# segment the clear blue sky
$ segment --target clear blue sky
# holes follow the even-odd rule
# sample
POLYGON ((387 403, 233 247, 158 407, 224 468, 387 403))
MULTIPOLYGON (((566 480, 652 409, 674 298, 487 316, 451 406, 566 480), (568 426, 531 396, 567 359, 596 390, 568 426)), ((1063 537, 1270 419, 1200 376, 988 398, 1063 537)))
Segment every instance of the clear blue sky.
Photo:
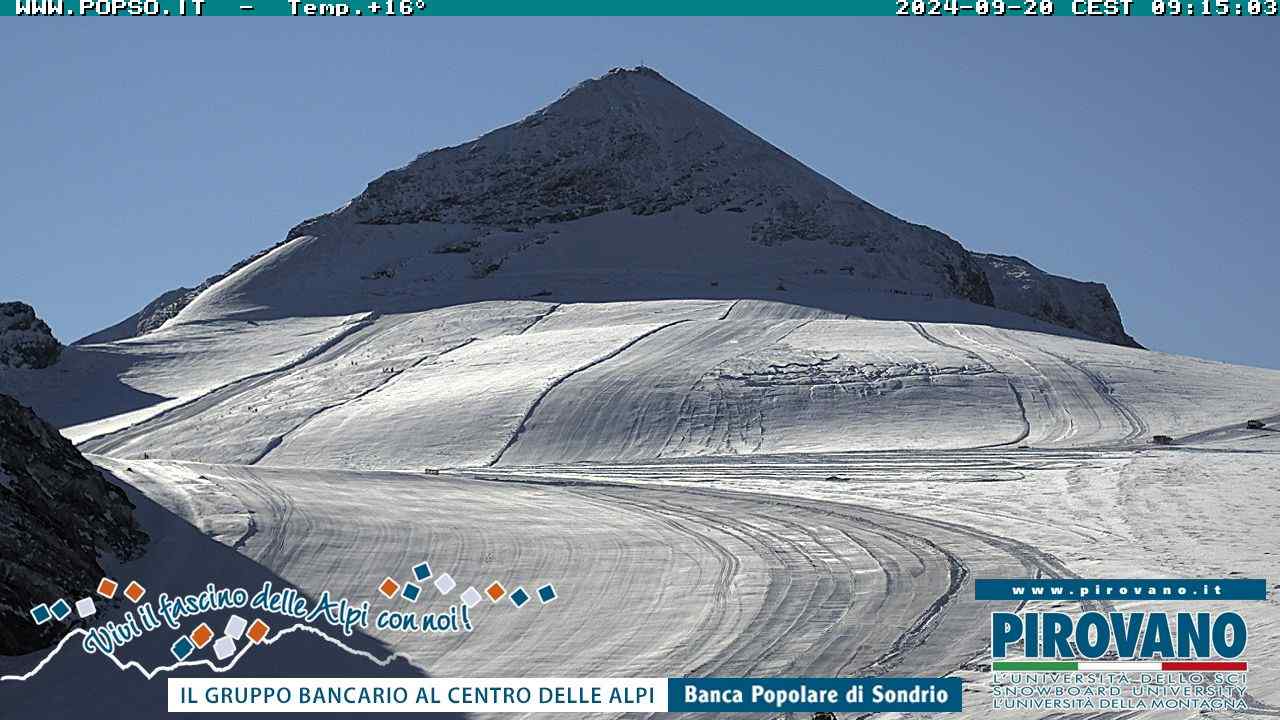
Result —
POLYGON ((1021 255, 1050 272, 1108 283, 1132 335, 1154 349, 1280 368, 1280 323, 1276 319, 1280 196, 1280 92, 1276 74, 1280 26, 1273 18, 1031 19, 436 19, 206 19, 196 20, 16 20, 0 21, 0 217, 0 298, 30 301, 65 342, 116 322, 172 286, 190 285, 277 241, 299 220, 339 207, 375 177, 426 150, 460 142, 522 117, 582 79, 642 61, 856 194, 902 217, 941 229, 972 249, 1021 255))

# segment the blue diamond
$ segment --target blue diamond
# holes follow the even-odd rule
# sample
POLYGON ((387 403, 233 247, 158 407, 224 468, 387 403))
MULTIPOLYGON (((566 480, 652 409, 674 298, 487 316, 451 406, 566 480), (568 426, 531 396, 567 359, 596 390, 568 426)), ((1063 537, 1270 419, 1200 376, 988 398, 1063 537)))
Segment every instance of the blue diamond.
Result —
POLYGON ((538 595, 542 603, 545 604, 549 603, 557 597, 555 590, 551 584, 547 584, 538 588, 538 595))
POLYGON ((510 599, 517 607, 521 607, 528 602, 530 598, 527 592, 522 587, 520 587, 510 594, 510 599))
POLYGON ((36 624, 41 625, 49 621, 51 617, 50 610, 46 604, 41 604, 32 608, 30 612, 36 624))
POLYGON ((185 636, 179 638, 171 647, 172 654, 180 661, 185 660, 192 652, 194 648, 193 643, 185 636))
POLYGON ((413 572, 416 579, 421 582, 431 578, 431 572, 429 566, 425 561, 413 567, 413 572))
POLYGON ((402 596, 411 602, 416 602, 421 592, 421 588, 413 583, 405 583, 402 592, 402 596))
POLYGON ((50 609, 55 617, 59 620, 66 618, 70 614, 71 609, 68 603, 64 599, 60 599, 50 607, 50 609))

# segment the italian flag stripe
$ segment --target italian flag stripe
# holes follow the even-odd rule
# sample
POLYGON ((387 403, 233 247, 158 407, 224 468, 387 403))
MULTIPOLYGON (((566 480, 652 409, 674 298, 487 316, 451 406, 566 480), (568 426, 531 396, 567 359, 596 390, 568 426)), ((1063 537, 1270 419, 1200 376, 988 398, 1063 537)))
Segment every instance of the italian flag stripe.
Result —
POLYGON ((1190 671, 1247 671, 1248 662, 1205 661, 1042 661, 1019 660, 1015 661, 992 661, 992 671, 1149 671, 1153 672, 1190 671))

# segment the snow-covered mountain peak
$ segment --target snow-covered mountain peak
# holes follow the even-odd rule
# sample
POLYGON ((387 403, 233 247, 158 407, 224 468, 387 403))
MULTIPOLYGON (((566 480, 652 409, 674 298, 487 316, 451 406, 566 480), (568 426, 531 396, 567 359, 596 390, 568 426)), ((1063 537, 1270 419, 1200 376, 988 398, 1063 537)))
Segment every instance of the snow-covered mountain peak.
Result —
POLYGON ((867 318, 976 321, 997 325, 1054 331, 1054 327, 1104 341, 1133 345, 1108 294, 1103 302, 1046 273, 1034 287, 1010 283, 1004 266, 974 255, 944 233, 889 215, 824 177, 651 69, 616 69, 579 84, 541 110, 469 142, 428 152, 370 182, 366 190, 340 209, 294 227, 281 245, 125 324, 146 332, 160 322, 197 322, 232 317, 250 319, 413 311, 477 301, 546 298, 562 302, 707 298, 758 298, 867 318))
POLYGON ((634 130, 643 132, 659 141, 663 150, 670 151, 696 134, 706 134, 716 143, 773 148, 760 138, 662 76, 655 70, 645 67, 631 69, 617 68, 600 77, 581 82, 562 95, 560 99, 530 115, 521 124, 531 126, 553 119, 590 125, 612 119, 627 121, 634 130))
POLYGON ((669 102, 674 99, 681 103, 694 98, 655 70, 644 66, 632 68, 616 67, 597 78, 591 78, 577 83, 564 92, 558 100, 535 112, 534 115, 546 113, 550 111, 571 112, 575 110, 599 115, 599 109, 592 111, 588 109, 592 100, 610 99, 621 102, 617 105, 605 106, 608 110, 622 110, 627 107, 626 102, 669 102))
MULTIPOLYGON (((790 212, 818 209, 840 213, 840 204, 861 210, 875 210, 655 72, 646 68, 613 72, 577 85, 558 100, 514 124, 491 132, 474 141, 421 155, 409 165, 380 177, 345 210, 361 223, 396 224, 426 221, 455 221, 527 227, 548 222, 561 222, 618 209, 644 216, 688 205, 701 212, 792 206, 790 212)), ((757 230, 761 242, 785 239, 764 217, 757 230)))

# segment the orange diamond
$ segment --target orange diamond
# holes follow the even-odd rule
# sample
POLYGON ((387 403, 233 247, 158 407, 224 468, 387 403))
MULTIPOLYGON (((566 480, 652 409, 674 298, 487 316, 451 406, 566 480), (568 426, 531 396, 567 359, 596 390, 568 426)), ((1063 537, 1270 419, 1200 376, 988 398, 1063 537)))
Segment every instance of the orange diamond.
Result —
POLYGON ((197 648, 204 648, 213 638, 214 634, 210 627, 205 623, 201 623, 191 633, 190 638, 197 648))
POLYGON ((118 588, 118 583, 108 578, 103 578, 101 579, 96 592, 101 596, 107 598, 113 598, 118 588))
POLYGON ((255 619, 247 631, 248 637, 256 644, 261 643, 269 630, 269 626, 260 619, 255 619))
POLYGON ((131 581, 124 591, 124 595, 133 602, 136 603, 144 596, 146 591, 144 587, 140 585, 137 581, 131 581))
POLYGON ((485 590, 486 594, 490 597, 493 602, 497 602, 507 593, 500 582, 495 581, 485 590))
POLYGON ((399 584, 388 576, 380 585, 378 589, 388 599, 394 598, 399 588, 399 584))

